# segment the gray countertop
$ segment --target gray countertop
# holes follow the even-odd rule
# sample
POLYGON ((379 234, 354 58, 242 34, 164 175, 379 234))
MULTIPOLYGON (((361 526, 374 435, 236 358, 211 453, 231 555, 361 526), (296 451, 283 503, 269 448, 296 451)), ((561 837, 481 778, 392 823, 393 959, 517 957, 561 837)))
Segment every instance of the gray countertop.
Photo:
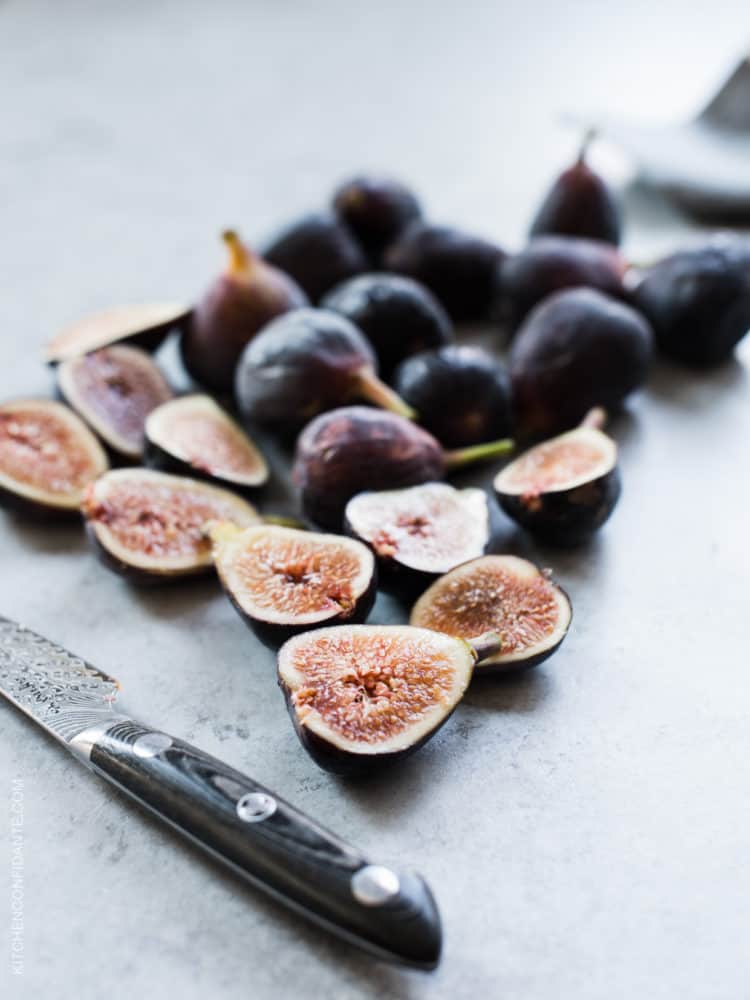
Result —
MULTIPOLYGON (((246 998, 371 998, 740 999, 748 992, 750 705, 747 644, 748 528, 748 347, 737 360, 707 377, 688 376, 663 364, 613 430, 621 445, 624 495, 613 519, 595 542, 577 553, 536 549, 508 527, 505 543, 551 567, 574 601, 574 628, 558 654, 540 669, 512 681, 474 686, 446 729, 405 765, 366 784, 346 784, 320 771, 299 747, 274 682, 272 655, 255 641, 211 580, 155 592, 134 591, 96 562, 77 527, 41 529, 0 514, 0 611, 42 631, 121 678, 127 709, 246 770, 379 858, 417 866, 434 885, 446 928, 443 962, 434 974, 400 971, 358 955, 232 879, 90 775, 13 710, 0 706, 0 794, 10 801, 15 780, 24 783, 24 974, 10 975, 8 906, 3 904, 0 992, 4 998, 100 1000, 104 995, 246 998)), ((60 325, 91 309, 130 298, 194 297, 220 265, 219 228, 234 222, 250 239, 326 197, 335 180, 363 165, 386 167, 414 182, 432 212, 518 244, 540 191, 576 143, 554 118, 559 109, 596 107, 663 118, 688 113, 736 56, 741 5, 629 4, 625 10, 592 3, 435 4, 107 2, 0 2, 0 91, 4 94, 0 143, 0 374, 3 397, 48 393, 52 378, 38 361, 39 347, 60 325)), ((628 250, 640 260, 684 238, 690 227, 641 190, 628 192, 628 250)), ((385 621, 400 609, 380 597, 372 620, 385 621)), ((3 850, 4 892, 9 892, 10 850, 3 850)))

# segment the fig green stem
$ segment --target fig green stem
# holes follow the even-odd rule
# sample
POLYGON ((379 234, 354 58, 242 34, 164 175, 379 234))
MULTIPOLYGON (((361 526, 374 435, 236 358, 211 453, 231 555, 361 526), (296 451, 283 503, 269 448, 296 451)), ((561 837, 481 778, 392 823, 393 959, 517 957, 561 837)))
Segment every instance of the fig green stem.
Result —
POLYGON ((606 410, 602 407, 598 406, 589 410, 581 421, 579 426, 585 428, 592 428, 598 430, 603 430, 606 425, 608 417, 606 410))
POLYGON ((414 420, 417 416, 416 412, 389 387, 379 379, 370 366, 364 366, 354 376, 353 394, 362 398, 377 406, 406 418, 414 420))
POLYGON ((475 639, 470 640, 468 644, 475 654, 477 663, 501 651, 502 647, 502 639, 498 633, 488 632, 475 639))
POLYGON ((270 525, 285 527, 300 530, 308 530, 308 526, 302 521, 294 517, 281 515, 264 515, 263 522, 270 525))
POLYGON ((228 269, 229 273, 238 276, 247 275, 251 268, 253 260, 253 256, 251 252, 242 241, 236 231, 228 229, 222 233, 222 238, 229 251, 229 265, 228 269))
POLYGON ((584 164, 591 144, 597 135, 597 129, 591 125, 585 131, 578 154, 577 163, 580 165, 584 164))
POLYGON ((449 471, 477 462, 486 461, 506 455, 514 449, 516 443, 511 439, 501 439, 496 441, 484 443, 463 448, 444 452, 445 468, 449 471))

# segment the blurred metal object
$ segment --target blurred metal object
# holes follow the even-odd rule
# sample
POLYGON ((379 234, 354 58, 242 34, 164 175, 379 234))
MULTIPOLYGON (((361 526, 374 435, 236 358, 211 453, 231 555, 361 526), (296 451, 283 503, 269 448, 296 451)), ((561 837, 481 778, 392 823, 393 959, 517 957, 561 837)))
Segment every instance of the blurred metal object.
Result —
MULTIPOLYGON (((732 225, 750 225, 750 55, 741 61, 715 95, 695 118, 687 122, 668 125, 649 125, 606 117, 585 119, 585 124, 622 148, 637 163, 640 180, 661 191, 689 214, 703 220, 732 225)), ((575 116, 576 125, 582 123, 581 116, 575 116)))

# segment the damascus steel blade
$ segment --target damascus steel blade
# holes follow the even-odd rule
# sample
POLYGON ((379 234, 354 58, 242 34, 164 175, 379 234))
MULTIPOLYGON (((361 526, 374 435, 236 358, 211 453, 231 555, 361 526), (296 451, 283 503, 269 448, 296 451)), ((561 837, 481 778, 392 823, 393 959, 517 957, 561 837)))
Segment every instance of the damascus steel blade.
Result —
POLYGON ((113 706, 119 686, 117 681, 53 642, 13 621, 0 617, 0 693, 67 745, 74 737, 92 726, 114 717, 113 706))

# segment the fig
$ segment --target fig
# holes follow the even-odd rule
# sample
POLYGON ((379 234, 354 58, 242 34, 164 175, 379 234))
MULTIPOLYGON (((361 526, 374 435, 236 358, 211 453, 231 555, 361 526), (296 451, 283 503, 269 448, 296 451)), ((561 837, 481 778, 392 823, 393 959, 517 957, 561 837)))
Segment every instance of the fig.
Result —
POLYGON ((180 340, 181 356, 186 369, 197 382, 219 392, 231 390, 237 362, 246 344, 273 318, 307 303, 307 297, 300 287, 286 274, 252 252, 240 239, 234 231, 228 230, 221 235, 230 254, 227 270, 215 280, 196 307, 180 340))
POLYGON ((406 275, 422 283, 434 293, 454 320, 460 322, 482 320, 489 314, 493 299, 497 267, 506 254, 494 243, 453 227, 415 222, 387 249, 384 258, 385 269, 406 275))
POLYGON ((747 241, 725 240, 678 252, 660 261, 648 270, 634 293, 634 303, 652 324, 658 349, 667 357, 697 368, 712 367, 727 360, 750 327, 750 250, 747 241))
POLYGON ((413 411, 397 397, 395 393, 377 377, 375 355, 362 333, 346 318, 328 310, 308 308, 294 311, 271 322, 245 350, 238 366, 235 387, 238 406, 244 419, 274 426, 281 431, 299 430, 310 418, 354 398, 359 398, 406 416, 413 416, 413 411))
POLYGON ((410 616, 410 624, 470 640, 490 630, 501 638, 500 649, 477 664, 476 676, 505 673, 537 665, 554 653, 567 634, 572 616, 571 604, 565 592, 551 580, 548 575, 526 560, 510 555, 487 555, 461 565, 435 581, 416 602, 410 616))
POLYGON ((137 459, 143 454, 145 419, 152 410, 172 397, 172 391, 164 376, 149 354, 138 348, 123 344, 116 344, 109 347, 64 361, 57 368, 58 387, 62 396, 113 451, 126 458, 137 459))
POLYGON ((45 360, 52 364, 95 351, 122 341, 126 341, 150 351, 157 349, 172 329, 183 329, 191 313, 190 307, 177 303, 144 303, 116 307, 88 316, 63 330, 46 345, 45 360))
POLYGON ((399 396, 416 410, 419 422, 447 447, 458 447, 475 444, 510 434, 512 426, 510 378, 504 365, 492 355, 479 347, 450 345, 437 350, 421 353, 404 361, 394 374, 394 385, 399 396))
POLYGON ((633 308, 593 289, 577 288, 554 293, 532 310, 520 328, 511 348, 509 362, 515 411, 522 430, 533 436, 547 435, 575 426, 593 406, 601 405, 609 411, 617 410, 629 394, 641 386, 647 378, 652 354, 652 332, 647 321, 633 308))
POLYGON ((212 567, 211 543, 202 530, 208 521, 223 520, 245 527, 260 522, 260 516, 250 504, 233 493, 199 481, 142 468, 128 468, 109 471, 87 486, 81 506, 90 540, 106 565, 135 583, 144 584, 166 581, 207 571, 212 567))
POLYGON ((323 295, 337 284, 368 269, 368 261, 364 251, 346 225, 334 213, 315 213, 306 216, 286 228, 265 248, 264 257, 270 263, 286 272, 298 283, 313 303, 319 302, 323 295))
POLYGON ((149 467, 210 480, 216 480, 231 487, 250 488, 261 486, 267 482, 269 473, 267 463, 258 448, 230 416, 209 395, 191 394, 168 402, 150 412, 145 425, 146 443, 145 460, 149 467))
POLYGON ((386 247, 395 240, 410 223, 420 218, 422 214, 420 205, 416 197, 410 189, 395 179, 377 175, 359 175, 348 180, 339 186, 333 196, 333 210, 354 234, 371 259, 377 263, 386 247))
POLYGON ((383 273, 371 273, 358 276, 338 286, 323 299, 322 306, 341 314, 352 322, 364 333, 377 355, 380 370, 384 377, 389 378, 397 364, 405 358, 423 350, 443 345, 453 340, 453 329, 451 321, 444 309, 428 289, 409 278, 383 273))
POLYGON ((498 277, 498 317, 514 330, 534 306, 550 294, 561 289, 584 286, 597 289, 616 298, 627 298, 623 280, 629 264, 615 246, 600 241, 574 237, 548 236, 532 239, 525 249, 501 262, 498 277))
POLYGON ((276 646, 298 632, 323 626, 364 621, 372 608, 376 594, 376 569, 373 554, 365 545, 353 539, 261 523, 241 530, 234 524, 213 521, 207 528, 212 544, 214 563, 225 591, 238 612, 264 642, 276 646))
POLYGON ((95 437, 77 415, 64 404, 49 400, 23 399, 0 404, 0 500, 10 508, 36 515, 77 515, 86 485, 107 470, 109 464, 106 454, 95 437))
POLYGON ((610 516, 619 498, 621 486, 617 462, 617 446, 611 438, 602 432, 604 412, 595 408, 587 416, 579 427, 541 443, 523 453, 508 465, 495 477, 494 488, 501 507, 510 517, 544 541, 561 545, 573 545, 586 541, 610 516))
POLYGON ((557 235, 583 237, 618 245, 621 237, 621 216, 620 209, 608 185, 586 162, 586 155, 594 133, 587 133, 576 161, 557 178, 547 194, 532 223, 530 231, 530 236, 557 235))
POLYGON ((483 555, 491 538, 487 498, 484 490, 472 488, 459 490, 446 483, 432 482, 403 489, 359 493, 349 501, 345 509, 345 525, 348 532, 370 546, 378 559, 379 568, 396 578, 424 584, 464 562, 483 555))
POLYGON ((318 416, 304 429, 297 442, 292 478, 300 489, 304 509, 312 521, 331 530, 340 530, 345 506, 354 495, 369 490, 396 489, 442 479, 447 472, 472 462, 490 459, 508 453, 513 447, 513 441, 502 440, 446 453, 432 435, 408 420, 395 414, 359 406, 341 407, 318 416))
POLYGON ((336 774, 352 776, 365 774, 408 755, 423 745, 445 723, 464 694, 478 658, 500 648, 497 636, 483 637, 474 644, 429 630, 404 626, 345 625, 303 633, 288 640, 278 652, 278 679, 297 733, 304 747, 321 767, 336 774))

